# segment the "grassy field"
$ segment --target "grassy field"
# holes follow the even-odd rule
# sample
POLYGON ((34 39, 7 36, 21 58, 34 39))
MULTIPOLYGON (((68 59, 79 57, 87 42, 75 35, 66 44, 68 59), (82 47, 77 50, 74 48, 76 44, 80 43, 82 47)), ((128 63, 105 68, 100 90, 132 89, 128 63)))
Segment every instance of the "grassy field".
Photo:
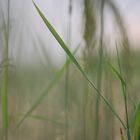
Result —
MULTIPOLYGON (((73 1, 69 0, 69 7, 68 14, 69 18, 68 29, 68 42, 66 43, 51 24, 47 17, 43 13, 41 9, 33 1, 32 3, 47 31, 49 31, 66 55, 64 63, 59 66, 54 64, 53 62, 56 58, 51 57, 44 47, 46 45, 38 39, 38 43, 33 42, 34 46, 42 49, 42 51, 45 55, 45 64, 36 58, 31 64, 26 61, 22 64, 21 57, 27 59, 25 54, 20 49, 19 52, 15 52, 11 55, 12 46, 9 44, 15 40, 10 40, 11 34, 10 5, 10 1, 8 0, 7 5, 7 17, 5 21, 5 16, 1 11, 0 18, 0 38, 1 42, 0 47, 1 52, 0 55, 1 60, 0 67, 0 140, 140 140, 140 96, 139 92, 140 88, 139 80, 140 70, 140 54, 139 50, 132 49, 133 47, 129 40, 121 14, 112 0, 101 0, 99 3, 99 12, 94 5, 96 2, 89 0, 84 0, 83 3, 84 9, 83 38, 84 46, 80 43, 72 50, 72 39, 71 35, 72 29, 72 19, 73 1), (106 4, 109 7, 116 20, 116 25, 119 30, 121 39, 114 42, 114 51, 108 51, 108 45, 104 35, 105 27, 104 20, 105 22, 104 10, 106 4), (101 21, 97 25, 97 20, 101 21)), ((25 43, 18 39, 19 44, 25 43)), ((40 53, 39 48, 36 52, 40 53)))

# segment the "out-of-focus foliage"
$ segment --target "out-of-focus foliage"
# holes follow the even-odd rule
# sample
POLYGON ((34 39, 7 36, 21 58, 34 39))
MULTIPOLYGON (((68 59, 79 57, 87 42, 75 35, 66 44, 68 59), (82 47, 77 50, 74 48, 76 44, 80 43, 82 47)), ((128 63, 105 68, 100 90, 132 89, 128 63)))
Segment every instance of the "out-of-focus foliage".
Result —
POLYGON ((0 0, 0 139, 5 140, 42 140, 46 139, 51 140, 99 140, 126 139, 130 140, 127 136, 127 132, 116 118, 115 115, 123 122, 124 126, 128 128, 126 121, 126 110, 124 102, 124 96, 122 93, 121 82, 126 88, 125 94, 127 103, 128 116, 132 140, 139 140, 140 134, 140 112, 139 110, 140 106, 138 103, 140 99, 139 88, 140 63, 139 65, 140 54, 138 50, 132 50, 133 46, 128 38, 127 29, 122 14, 116 4, 116 0, 87 0, 71 1, 71 32, 67 27, 66 22, 69 15, 69 7, 67 2, 63 0, 61 5, 66 8, 63 16, 59 17, 57 12, 59 11, 55 5, 59 1, 53 0, 49 3, 53 3, 52 11, 56 14, 55 18, 51 18, 49 10, 45 14, 46 6, 41 7, 41 8, 46 17, 53 25, 47 24, 55 37, 57 41, 53 39, 53 37, 45 27, 32 2, 27 0, 23 1, 0 0), (68 91, 67 98, 65 98, 66 81, 65 74, 67 62, 61 69, 61 65, 65 60, 65 56, 57 42, 58 41, 65 51, 76 65, 76 67, 70 62, 69 77, 67 82, 68 86, 68 91), (113 17, 109 20, 113 22, 114 31, 108 42, 105 32, 108 28, 105 22, 108 13, 113 17), (82 42, 80 46, 78 55, 72 55, 71 50, 77 46, 73 44, 74 38, 78 42, 78 38, 82 38, 82 42), (64 43, 67 37, 67 33, 71 38, 71 48, 67 49, 68 45, 64 43), (119 66, 118 59, 116 48, 114 52, 107 49, 110 47, 112 48, 117 45, 119 49, 119 66), (113 41, 111 40, 118 36, 115 43, 110 45, 109 41, 113 41), (113 110, 114 116, 110 109, 105 106, 104 101, 113 110), (82 12, 78 15, 75 11, 79 11, 80 7, 82 12), (120 127, 123 133, 123 139, 120 135, 120 127), (55 27, 60 36, 52 29, 55 27), (75 36, 74 34, 77 27, 79 27, 75 36), (95 95, 99 95, 102 93, 101 98, 95 95), (96 90, 89 85, 92 84, 96 90), (24 121, 19 125, 20 120, 24 121), (67 101, 67 111, 65 106, 67 101), (58 28, 59 24, 62 29, 58 28), (60 61, 63 57, 63 62, 60 61), (78 19, 82 17, 81 21, 78 19), (121 67, 121 72, 119 71, 121 67))

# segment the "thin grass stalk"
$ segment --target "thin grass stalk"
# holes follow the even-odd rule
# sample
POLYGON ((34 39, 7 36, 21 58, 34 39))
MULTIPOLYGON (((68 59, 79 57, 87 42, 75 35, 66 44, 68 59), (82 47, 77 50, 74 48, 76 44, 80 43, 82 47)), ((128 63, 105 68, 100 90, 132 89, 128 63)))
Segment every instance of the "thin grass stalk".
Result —
MULTIPOLYGON (((114 139, 114 125, 115 127, 114 121, 114 117, 111 116, 111 114, 108 109, 105 109, 104 112, 105 117, 104 130, 105 130, 104 132, 105 136, 105 140, 114 139)), ((107 67, 106 69, 104 85, 105 83, 105 93, 106 97, 108 97, 112 103, 112 106, 114 106, 113 97, 112 86, 113 86, 111 77, 110 72, 109 74, 107 67)))
MULTIPOLYGON (((104 131, 105 129, 104 134, 105 140, 114 139, 115 135, 114 130, 115 123, 114 125, 114 117, 112 117, 110 112, 107 108, 105 109, 104 110, 104 117, 105 115, 104 119, 105 118, 104 122, 105 120, 104 125, 104 131)), ((113 87, 113 83, 112 79, 113 80, 110 73, 108 66, 105 61, 105 69, 104 67, 105 71, 104 78, 105 78, 103 82, 104 85, 103 86, 105 89, 105 94, 108 99, 109 97, 110 102, 111 102, 113 107, 114 107, 114 103, 115 99, 114 101, 113 87)), ((111 60, 109 59, 111 59, 109 55, 106 50, 106 48, 104 52, 105 59, 111 60)))
MULTIPOLYGON (((99 45, 100 43, 99 50, 99 62, 98 66, 97 79, 97 87, 100 92, 101 90, 102 79, 103 65, 103 42, 104 26, 104 14, 103 16, 104 8, 104 0, 101 0, 101 18, 100 22, 101 20, 101 26, 100 24, 101 29, 100 34, 100 40, 98 41, 100 41, 99 45)), ((98 140, 99 130, 99 113, 100 101, 100 97, 98 94, 96 97, 96 104, 95 113, 96 111, 95 115, 96 113, 95 118, 95 139, 98 140)))
MULTIPOLYGON (((93 49, 94 46, 93 46, 95 42, 94 37, 96 28, 95 27, 95 17, 93 13, 93 0, 84 0, 84 16, 85 20, 84 27, 84 35, 83 35, 85 43, 85 48, 83 54, 85 67, 85 71, 89 73, 90 72, 91 72, 92 65, 92 61, 93 49)), ((84 81, 84 87, 83 104, 83 122, 83 140, 86 140, 88 137, 88 127, 90 127, 89 125, 89 121, 86 120, 90 118, 86 118, 90 116, 89 109, 88 103, 91 102, 91 98, 92 98, 90 94, 91 94, 90 91, 89 83, 85 80, 84 81)), ((92 106, 89 107, 92 108, 92 106)))
POLYGON ((84 90, 83 99, 82 98, 83 102, 82 114, 83 128, 83 133, 82 140, 86 140, 88 137, 87 133, 88 135, 87 131, 88 133, 87 125, 88 121, 87 117, 88 113, 87 110, 88 106, 88 102, 89 88, 89 83, 84 79, 83 78, 84 83, 83 88, 84 86, 84 90))
MULTIPOLYGON (((126 85, 123 84, 121 80, 121 82, 122 90, 124 102, 125 112, 126 119, 126 123, 127 129, 126 130, 127 132, 127 136, 128 140, 131 140, 130 128, 129 123, 128 110, 127 97, 126 89, 126 85)), ((120 61, 119 54, 117 46, 116 45, 117 55, 117 59, 119 67, 120 74, 122 75, 122 73, 120 61)))
MULTIPOLYGON (((68 114, 68 100, 69 86, 69 79, 70 67, 68 66, 66 71, 65 80, 65 94, 64 98, 66 99, 64 99, 65 105, 65 140, 68 140, 68 133, 69 129, 68 131, 69 127, 68 114)), ((71 22, 72 14, 72 0, 69 0, 68 15, 69 15, 68 26, 68 44, 70 48, 71 44, 71 27, 72 29, 71 24, 72 20, 71 22)), ((66 59, 69 59, 67 55, 66 54, 66 59)))
MULTIPOLYGON (((2 96, 1 94, 2 100, 2 114, 3 130, 3 140, 8 140, 8 62, 7 65, 3 67, 3 77, 2 92, 2 96)), ((7 26, 5 28, 5 41, 4 54, 3 61, 8 61, 9 59, 9 17, 10 11, 9 13, 10 9, 10 1, 8 0, 7 3, 7 10, 8 8, 7 15, 7 26)))
POLYGON ((3 29, 5 41, 3 53, 3 59, 0 65, 1 71, 0 70, 1 74, 1 78, 0 76, 1 80, 0 95, 1 103, 2 115, 1 113, 2 117, 2 136, 1 134, 2 140, 4 140, 6 138, 7 132, 7 110, 6 112, 7 108, 7 89, 6 87, 7 83, 6 85, 7 81, 7 73, 6 69, 7 71, 6 67, 8 66, 8 60, 6 56, 7 52, 6 54, 6 47, 8 46, 7 39, 8 41, 7 34, 7 24, 4 17, 4 12, 2 10, 1 8, 1 10, 2 22, 3 29))

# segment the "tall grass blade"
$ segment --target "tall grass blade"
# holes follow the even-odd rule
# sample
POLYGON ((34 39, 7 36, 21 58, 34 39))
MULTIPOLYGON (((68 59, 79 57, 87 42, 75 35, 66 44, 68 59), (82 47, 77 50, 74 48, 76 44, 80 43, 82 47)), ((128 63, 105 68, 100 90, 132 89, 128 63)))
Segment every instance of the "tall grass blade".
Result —
POLYGON ((133 126, 132 124, 133 128, 132 127, 133 130, 133 139, 136 140, 140 140, 137 138, 140 138, 140 102, 139 102, 136 108, 134 115, 133 122, 133 126))
MULTIPOLYGON (((100 43, 99 50, 99 61, 98 65, 97 78, 97 87, 100 92, 102 88, 102 83, 103 67, 103 55, 104 57, 103 43, 104 27, 104 0, 101 0, 101 7, 100 11, 101 13, 100 18, 101 22, 100 25, 101 23, 100 27, 101 29, 100 34, 99 45, 100 43)), ((98 140, 99 138, 98 139, 99 135, 99 129, 100 125, 99 116, 100 100, 100 96, 98 94, 96 97, 96 104, 95 113, 96 111, 95 115, 96 113, 95 118, 95 139, 98 140)))
POLYGON ((125 124, 123 122, 115 110, 114 110, 109 102, 101 93, 96 87, 94 83, 92 82, 83 69, 74 56, 68 48, 67 46, 59 35, 52 26, 49 22, 45 17, 36 4, 33 2, 39 14, 43 20, 45 24, 55 38, 66 53, 74 64, 75 64, 78 69, 84 77, 89 83, 96 91, 96 92, 102 99, 112 112, 115 116, 120 122, 124 128, 126 128, 125 124))
POLYGON ((8 98, 7 92, 8 88, 7 90, 8 86, 7 88, 8 80, 8 74, 7 76, 8 72, 7 68, 2 69, 4 70, 3 75, 1 89, 1 101, 2 111, 2 115, 3 129, 3 138, 4 136, 3 140, 7 140, 8 130, 8 102, 7 100, 8 98))
MULTIPOLYGON (((65 131, 64 129, 65 137, 64 135, 65 139, 66 140, 68 140, 69 126, 69 118, 68 111, 69 113, 68 109, 69 111, 68 106, 68 101, 69 87, 69 81, 70 67, 67 67, 65 78, 65 88, 64 99, 65 113, 65 131)), ((71 46, 71 40, 72 26, 72 12, 73 8, 72 4, 72 0, 69 0, 68 15, 69 16, 68 19, 68 29, 67 38, 69 46, 70 48, 71 46)), ((69 59, 67 55, 66 54, 66 59, 69 59)))
MULTIPOLYGON (((1 139, 6 140, 8 140, 8 64, 4 66, 3 65, 2 72, 2 78, 1 91, 0 89, 1 94, 1 98, 2 114, 2 120, 3 134, 3 138, 1 139)), ((7 3, 7 24, 4 20, 4 19, 3 17, 4 27, 5 28, 4 31, 5 43, 3 55, 3 62, 5 62, 9 60, 9 38, 10 22, 10 16, 9 18, 10 12, 10 1, 8 0, 7 3)), ((4 16, 5 15, 1 16, 4 17, 4 16)))
MULTIPOLYGON (((125 115, 126 115, 127 137, 128 137, 128 140, 131 140, 131 134, 130 134, 129 117, 128 117, 128 104, 127 105, 126 84, 124 85, 124 83, 122 82, 122 80, 120 80, 121 81, 121 87, 122 87, 123 96, 124 96, 124 107, 125 107, 125 115)), ((120 64, 119 52, 118 52, 118 49, 116 45, 116 51, 117 51, 117 60, 118 60, 119 70, 122 78, 121 65, 120 64)), ((127 83, 125 82, 125 83, 127 83)))

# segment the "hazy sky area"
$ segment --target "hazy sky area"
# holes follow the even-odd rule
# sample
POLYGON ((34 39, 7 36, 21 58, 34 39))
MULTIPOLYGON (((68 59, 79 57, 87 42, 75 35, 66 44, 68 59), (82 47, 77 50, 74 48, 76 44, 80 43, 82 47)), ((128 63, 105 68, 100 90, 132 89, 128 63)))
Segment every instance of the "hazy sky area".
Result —
MULTIPOLYGON (((34 60, 35 64, 37 62, 46 64, 46 52, 53 58, 54 62, 57 60, 57 63, 64 61, 65 56, 63 51, 50 33, 46 28, 44 24, 38 14, 31 0, 10 0, 10 49, 11 57, 17 60, 25 62, 30 64, 30 60, 34 60)), ((65 41, 68 42, 67 37, 69 16, 68 18, 68 8, 69 0, 35 0, 35 2, 40 8, 48 19, 65 41)), ((128 33, 132 43, 138 46, 140 33, 140 0, 116 0, 116 3, 121 12, 123 16, 128 33)), ((72 37, 71 41, 72 43, 71 47, 74 48, 82 41, 82 35, 83 29, 82 24, 84 23, 83 16, 83 6, 81 0, 73 0, 72 26, 72 37)), ((5 20, 6 18, 7 5, 6 0, 0 0, 0 7, 3 12, 4 10, 5 20)), ((107 34, 110 38, 112 30, 114 29, 114 27, 110 29, 110 24, 108 24, 106 30, 107 30, 107 34)), ((107 23, 110 23, 111 18, 108 19, 107 23)))
MULTIPOLYGON (((140 36, 140 1, 138 0, 116 0, 116 1, 118 5, 118 9, 119 7, 122 12, 123 17, 125 21, 126 27, 128 31, 130 39, 134 44, 135 42, 137 46, 140 42, 139 38, 140 36)), ((138 45, 137 47, 139 47, 138 45)))
MULTIPOLYGON (((36 2, 44 12, 47 16, 53 25, 57 28, 58 28, 57 31, 60 31, 60 35, 62 31, 62 36, 66 34, 68 21, 68 14, 67 16, 68 4, 69 0, 36 0, 36 2)), ((122 15, 127 29, 130 36, 130 38, 133 43, 135 42, 136 44, 139 43, 140 29, 140 6, 140 1, 138 0, 115 0, 118 8, 120 9, 122 15)), ((81 0, 73 0, 73 6, 74 6, 73 10, 73 14, 72 21, 73 21, 72 32, 75 32, 72 34, 73 40, 72 38, 72 42, 74 42, 78 40, 82 37, 81 34, 82 29, 81 25, 83 8, 82 4, 79 3, 83 3, 79 1, 81 0)), ((110 20, 112 19, 108 19, 110 20)), ((109 22, 111 21, 107 21, 109 22)))

